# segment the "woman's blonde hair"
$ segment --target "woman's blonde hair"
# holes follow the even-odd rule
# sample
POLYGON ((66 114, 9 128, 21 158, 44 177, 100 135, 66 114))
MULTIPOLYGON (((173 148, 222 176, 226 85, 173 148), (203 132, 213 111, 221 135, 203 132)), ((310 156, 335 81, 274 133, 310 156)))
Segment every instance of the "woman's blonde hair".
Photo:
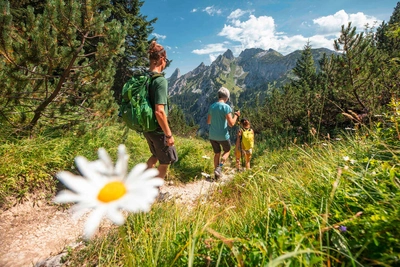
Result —
POLYGON ((157 43, 156 41, 152 41, 149 46, 148 52, 149 56, 149 59, 152 60, 158 61, 160 58, 161 57, 166 57, 166 52, 162 45, 158 44, 157 43))

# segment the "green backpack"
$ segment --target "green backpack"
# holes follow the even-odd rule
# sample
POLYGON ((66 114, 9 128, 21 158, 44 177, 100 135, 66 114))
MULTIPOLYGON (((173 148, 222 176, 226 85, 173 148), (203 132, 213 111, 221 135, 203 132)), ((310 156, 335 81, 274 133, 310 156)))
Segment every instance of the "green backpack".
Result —
POLYGON ((128 127, 138 132, 146 132, 155 131, 159 126, 149 98, 149 88, 152 81, 157 77, 163 76, 159 74, 156 74, 152 76, 146 71, 139 71, 133 75, 133 77, 124 84, 122 91, 122 101, 120 107, 120 115, 128 127))

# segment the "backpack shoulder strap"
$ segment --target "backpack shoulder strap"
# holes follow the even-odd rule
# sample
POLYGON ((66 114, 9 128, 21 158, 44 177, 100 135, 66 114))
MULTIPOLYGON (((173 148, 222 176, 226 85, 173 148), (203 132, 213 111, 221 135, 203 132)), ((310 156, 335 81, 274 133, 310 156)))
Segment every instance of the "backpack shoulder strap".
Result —
POLYGON ((148 88, 146 89, 150 90, 150 88, 153 82, 159 77, 163 77, 165 76, 161 73, 153 73, 149 72, 147 73, 149 77, 148 88))

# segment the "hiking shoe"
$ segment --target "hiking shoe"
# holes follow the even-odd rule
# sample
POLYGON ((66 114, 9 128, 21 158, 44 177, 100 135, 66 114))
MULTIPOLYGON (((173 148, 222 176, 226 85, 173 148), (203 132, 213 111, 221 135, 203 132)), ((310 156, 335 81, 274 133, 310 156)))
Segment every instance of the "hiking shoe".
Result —
POLYGON ((157 202, 164 202, 171 198, 171 194, 168 192, 163 192, 165 193, 160 192, 159 193, 156 199, 157 202))
POLYGON ((221 176, 222 170, 220 166, 219 166, 215 169, 214 173, 215 177, 215 179, 217 179, 221 176))

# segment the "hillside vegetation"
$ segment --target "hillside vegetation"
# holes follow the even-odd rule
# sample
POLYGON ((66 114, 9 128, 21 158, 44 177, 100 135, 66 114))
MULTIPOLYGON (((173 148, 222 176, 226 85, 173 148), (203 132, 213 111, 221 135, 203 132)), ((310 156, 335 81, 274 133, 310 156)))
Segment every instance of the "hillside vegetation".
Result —
MULTIPOLYGON (((152 210, 148 213, 130 214, 125 224, 107 235, 87 242, 79 250, 71 250, 67 258, 69 266, 314 266, 362 266, 369 265, 394 266, 400 263, 400 221, 399 217, 400 193, 400 131, 400 106, 397 102, 391 113, 384 116, 372 131, 364 127, 345 132, 335 140, 314 140, 313 144, 298 146, 294 144, 272 150, 273 144, 257 141, 251 170, 236 174, 232 181, 212 192, 206 202, 199 200, 198 205, 190 211, 172 201, 153 204, 152 210)), ((115 161, 116 149, 119 143, 126 143, 130 156, 130 167, 148 158, 147 146, 140 135, 131 132, 127 134, 119 124, 110 122, 96 131, 80 136, 71 133, 48 135, 43 134, 33 139, 8 141, 0 146, 2 161, 0 165, 2 207, 13 204, 16 196, 22 202, 29 191, 39 198, 52 199, 58 185, 53 175, 62 169, 76 172, 72 159, 77 155, 82 155, 91 160, 97 159, 96 152, 99 147, 105 147, 115 161)), ((211 146, 206 140, 180 137, 176 142, 180 161, 172 166, 167 179, 183 184, 203 178, 201 172, 212 172, 212 160, 203 158, 212 156, 211 146)))

